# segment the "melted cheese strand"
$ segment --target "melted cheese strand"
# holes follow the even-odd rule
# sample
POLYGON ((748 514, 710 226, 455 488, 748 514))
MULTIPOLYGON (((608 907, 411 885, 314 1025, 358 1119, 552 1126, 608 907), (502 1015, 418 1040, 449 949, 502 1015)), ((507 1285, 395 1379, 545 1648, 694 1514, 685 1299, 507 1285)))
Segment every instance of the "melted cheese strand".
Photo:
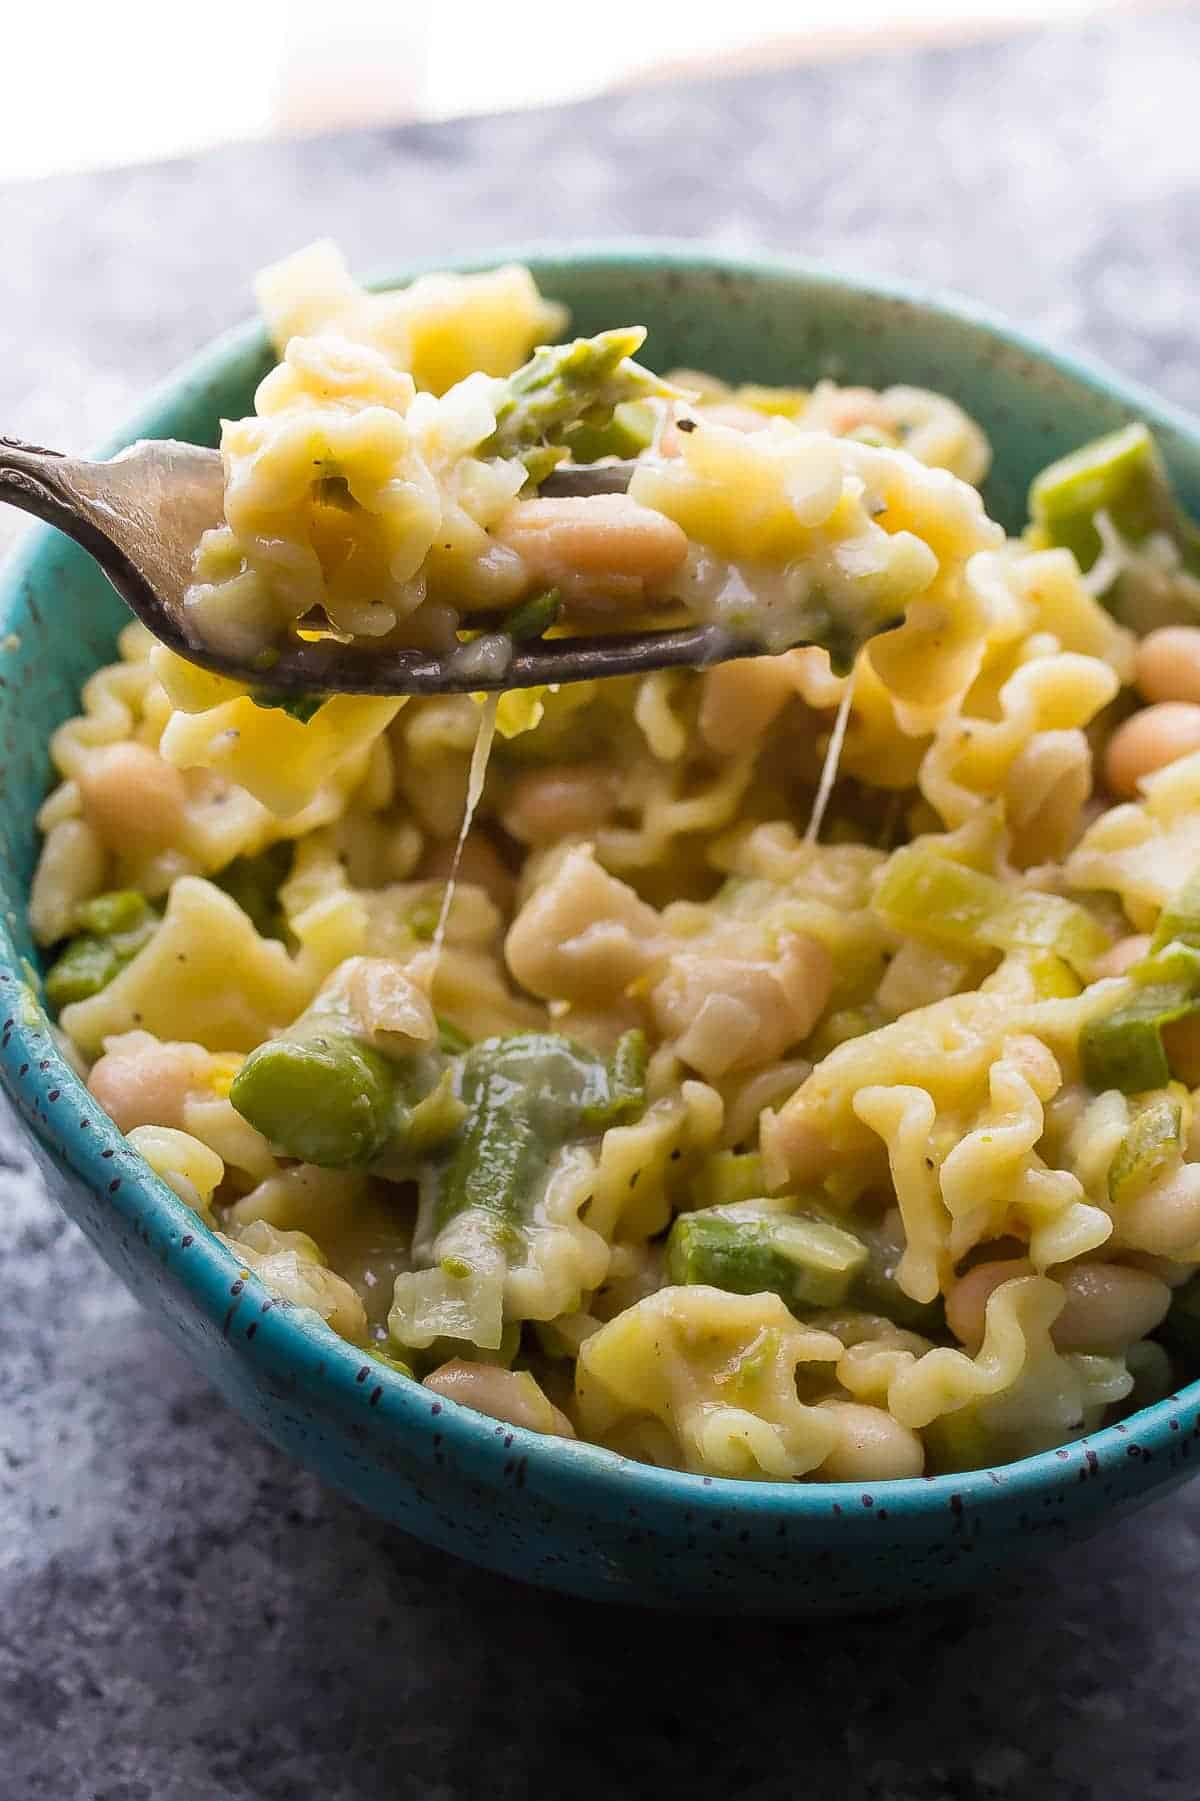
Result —
POLYGON ((805 838, 805 843, 814 844, 818 841, 820 829, 837 776, 840 759, 852 704, 856 672, 852 669, 838 710, 827 750, 819 784, 805 838))
POLYGON ((430 991, 436 974, 465 845, 483 790, 495 735, 497 712, 501 695, 494 693, 487 697, 482 707, 470 767, 463 817, 432 943, 430 991))

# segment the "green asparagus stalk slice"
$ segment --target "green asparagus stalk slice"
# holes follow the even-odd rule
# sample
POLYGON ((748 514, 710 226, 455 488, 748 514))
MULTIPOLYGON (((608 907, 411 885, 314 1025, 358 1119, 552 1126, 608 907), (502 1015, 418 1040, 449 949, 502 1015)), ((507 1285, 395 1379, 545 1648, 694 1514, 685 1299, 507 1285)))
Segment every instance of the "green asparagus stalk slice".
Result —
POLYGON ((644 341, 647 332, 641 326, 615 329, 560 345, 542 347, 507 380, 507 392, 497 408, 495 431, 480 447, 480 454, 535 459, 530 478, 541 479, 547 472, 544 453, 548 446, 561 446, 568 427, 607 425, 616 407, 625 402, 675 394, 675 389, 630 359, 644 341))
POLYGON ((938 1336, 945 1326, 941 1298, 929 1305, 911 1300, 894 1279, 905 1245, 881 1223, 855 1222, 853 1228, 830 1219, 814 1206, 795 1213, 780 1211, 781 1201, 767 1202, 760 1199, 737 1202, 679 1215, 668 1238, 668 1277, 675 1283, 702 1282, 738 1293, 777 1292, 797 1317, 810 1317, 830 1308, 851 1307, 887 1317, 900 1327, 930 1336, 938 1336))
POLYGON ((554 587, 530 598, 508 615, 504 628, 515 643, 540 638, 556 621, 561 611, 562 604, 560 591, 554 587))
POLYGON ((820 1218, 778 1212, 762 1202, 750 1201, 678 1215, 667 1242, 667 1280, 678 1285, 701 1283, 742 1294, 775 1292, 797 1314, 844 1304, 856 1274, 867 1262, 867 1248, 855 1234, 820 1218))
POLYGON ((589 464, 607 457, 633 459, 653 443, 657 422, 654 408, 644 401, 629 401, 616 405, 608 424, 596 425, 584 423, 567 427, 563 435, 572 460, 578 464, 589 464))
POLYGON ((624 1034, 609 1062, 556 1034, 530 1033, 480 1041, 461 1060, 458 1094, 467 1114, 436 1181, 435 1232, 469 1209, 479 1208, 514 1226, 521 1220, 530 1198, 538 1191, 552 1156, 566 1144, 637 1116, 644 1107, 644 1039, 640 1031, 624 1034))
POLYGON ((397 1121, 397 1083, 392 1065, 379 1053, 347 1033, 330 1030, 299 1039, 283 1037, 265 1043, 249 1054, 230 1087, 230 1100, 237 1111, 284 1154, 322 1167, 341 1168, 365 1166, 381 1153, 393 1136, 397 1121))
POLYGON ((101 895, 75 909, 76 932, 55 960, 45 978, 46 1000, 57 1010, 95 995, 108 985, 146 944, 159 924, 159 914, 140 893, 127 889, 101 895))

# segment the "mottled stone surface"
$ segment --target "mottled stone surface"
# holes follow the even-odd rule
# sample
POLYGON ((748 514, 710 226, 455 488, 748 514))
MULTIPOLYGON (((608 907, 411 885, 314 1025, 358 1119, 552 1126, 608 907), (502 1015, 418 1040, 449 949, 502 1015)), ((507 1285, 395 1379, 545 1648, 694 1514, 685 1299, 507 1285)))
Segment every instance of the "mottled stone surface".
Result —
MULTIPOLYGON (((254 1439, 158 1338, 77 1234, 46 1201, 10 1127, 0 1124, 0 1794, 4 1801, 364 1801, 679 1794, 771 1801, 807 1794, 835 1801, 1193 1801, 1200 1789, 1195 1582, 1200 1552, 1200 1491, 1185 1491, 1005 1592, 904 1618, 817 1628, 673 1622, 544 1597, 467 1569, 379 1526, 254 1439)), ((639 94, 561 112, 333 138, 0 191, 3 430, 66 447, 94 442, 177 358, 245 311, 248 272, 318 232, 336 233, 360 268, 505 240, 651 232, 800 250, 863 271, 900 274, 969 290, 1060 341, 1091 351, 1200 409, 1200 172, 1195 123, 1200 14, 1187 7, 1114 27, 639 94)))

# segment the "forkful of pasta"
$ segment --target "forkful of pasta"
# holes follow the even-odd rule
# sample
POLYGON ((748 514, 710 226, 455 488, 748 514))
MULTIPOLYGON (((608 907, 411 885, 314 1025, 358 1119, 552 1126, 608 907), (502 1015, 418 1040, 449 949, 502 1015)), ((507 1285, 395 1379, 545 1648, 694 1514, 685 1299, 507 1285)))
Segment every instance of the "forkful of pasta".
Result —
POLYGON ((142 441, 108 461, 87 462, 0 439, 0 497, 63 529, 95 558, 137 617, 174 653, 302 716, 328 694, 433 695, 516 689, 685 667, 818 645, 844 673, 869 640, 876 672, 902 706, 936 709, 968 679, 986 628, 987 601, 964 575, 968 559, 1003 542, 971 483, 982 472, 930 466, 843 405, 839 419, 788 390, 746 390, 733 401, 651 372, 633 359, 646 334, 634 326, 540 348, 508 374, 493 374, 494 354, 439 391, 419 385, 393 346, 341 316, 303 333, 277 326, 283 359, 259 385, 252 417, 223 423, 221 451, 170 441, 142 441))

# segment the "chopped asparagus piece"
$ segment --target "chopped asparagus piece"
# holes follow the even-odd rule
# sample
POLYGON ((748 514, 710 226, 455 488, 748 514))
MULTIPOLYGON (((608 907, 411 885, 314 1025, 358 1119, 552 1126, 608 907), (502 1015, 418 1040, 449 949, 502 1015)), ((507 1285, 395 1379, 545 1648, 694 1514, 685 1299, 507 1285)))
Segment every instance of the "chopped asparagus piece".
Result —
POLYGON ((644 1042, 640 1033, 625 1033, 610 1064, 556 1034, 531 1033, 481 1041, 462 1060, 459 1093, 467 1115, 439 1180, 434 1222, 438 1230, 468 1209, 480 1208, 513 1225, 520 1221, 527 1201, 536 1190, 554 1153, 571 1141, 636 1116, 644 1106, 644 1042))
POLYGON ((554 587, 542 593, 534 596, 515 609, 508 617, 505 623, 505 630, 515 643, 540 638, 558 618, 562 604, 560 592, 554 587))
MULTIPOLYGON (((584 424, 591 426, 607 424, 615 408, 624 402, 674 394, 674 388, 629 359, 646 338, 642 326, 615 329, 560 345, 542 347, 507 380, 507 392, 496 411, 496 430, 480 447, 480 455, 536 457, 547 447, 560 444, 568 427, 584 424)), ((529 471, 535 480, 548 473, 544 465, 529 471)))
POLYGON ((655 409, 643 401, 628 401, 615 407, 610 421, 605 425, 580 424, 568 427, 563 438, 575 464, 590 464, 607 457, 633 459, 653 443, 657 423, 655 409))
POLYGON ((385 1057, 345 1032, 327 1031, 303 1039, 279 1038, 263 1044, 249 1055, 232 1084, 229 1097, 236 1110, 286 1155, 324 1167, 339 1168, 366 1165, 381 1153, 395 1132, 397 1107, 396 1076, 385 1057))
POLYGON ((439 1047, 443 1053, 449 1056, 457 1056, 469 1050, 472 1041, 451 1020, 439 1015, 437 1021, 439 1047))
POLYGON ((106 987, 147 943, 157 927, 160 916, 142 894, 132 890, 120 890, 99 896, 79 906, 74 917, 79 933, 69 941, 50 968, 45 979, 46 999, 57 1011, 74 1002, 90 998, 106 987))
POLYGON ((748 1201, 677 1216, 666 1245, 668 1281, 681 1285, 701 1283, 739 1294, 777 1293, 794 1313, 838 1306, 846 1300, 856 1273, 867 1263, 867 1248, 859 1237, 841 1227, 816 1217, 783 1213, 762 1202, 748 1201))

